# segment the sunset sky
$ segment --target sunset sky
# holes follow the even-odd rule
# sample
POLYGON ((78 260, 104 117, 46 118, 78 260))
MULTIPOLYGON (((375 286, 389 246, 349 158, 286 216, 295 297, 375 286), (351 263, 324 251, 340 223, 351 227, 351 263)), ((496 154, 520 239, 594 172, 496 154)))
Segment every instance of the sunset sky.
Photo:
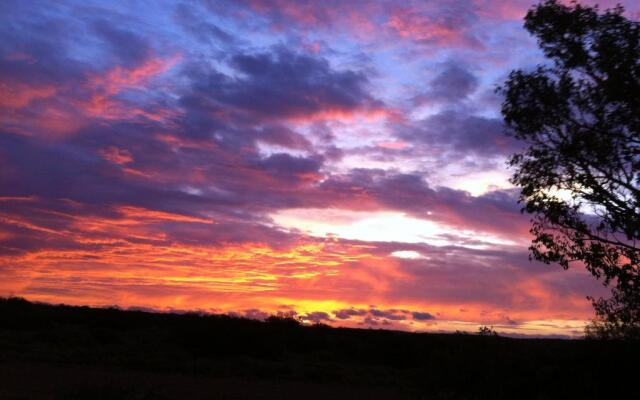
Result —
MULTIPOLYGON (((479 325, 491 325, 502 334, 580 336, 593 311, 586 295, 600 296, 608 293, 588 273, 578 268, 567 270, 528 261, 529 217, 520 213, 505 161, 520 145, 506 135, 499 111, 501 100, 494 90, 514 68, 528 69, 544 61, 534 41, 522 27, 522 19, 533 0, 369 1, 1 1, 0 8, 0 295, 18 295, 34 301, 161 310, 195 310, 260 318, 277 312, 331 325, 424 331, 477 331, 479 325)), ((627 16, 640 17, 640 3, 626 0, 627 16)))

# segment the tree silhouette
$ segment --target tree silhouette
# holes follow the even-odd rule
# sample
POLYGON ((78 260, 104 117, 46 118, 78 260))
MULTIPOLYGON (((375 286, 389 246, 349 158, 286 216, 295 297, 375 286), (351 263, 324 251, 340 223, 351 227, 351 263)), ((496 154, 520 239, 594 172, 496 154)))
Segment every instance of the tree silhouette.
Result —
POLYGON ((637 242, 640 238, 640 29, 639 22, 627 19, 621 6, 601 12, 597 7, 588 7, 575 3, 564 5, 554 0, 550 0, 532 7, 525 16, 525 28, 538 39, 539 45, 550 62, 529 72, 514 70, 499 91, 504 94, 502 112, 510 133, 525 144, 525 150, 510 157, 509 165, 514 168, 513 183, 521 188, 520 200, 524 211, 533 214, 531 232, 534 237, 530 249, 532 258, 547 263, 559 263, 565 270, 573 263, 581 263, 597 278, 613 288, 610 299, 591 299, 598 317, 587 330, 588 334, 604 337, 640 338, 640 249, 637 242))
POLYGON ((497 331, 493 327, 484 326, 480 326, 478 330, 478 335, 483 336, 490 336, 497 337, 498 335, 497 331))

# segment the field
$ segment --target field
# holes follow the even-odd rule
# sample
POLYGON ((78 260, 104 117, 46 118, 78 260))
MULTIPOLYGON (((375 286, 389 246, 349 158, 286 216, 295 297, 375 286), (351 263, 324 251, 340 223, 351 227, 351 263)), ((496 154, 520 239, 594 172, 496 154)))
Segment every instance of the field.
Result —
POLYGON ((640 398, 640 388, 636 383, 640 347, 637 343, 547 339, 518 339, 470 334, 423 334, 376 330, 331 328, 324 326, 302 326, 293 319, 272 318, 265 322, 219 315, 172 314, 36 304, 22 299, 0 299, 0 399, 272 399, 491 399, 573 399, 640 398))

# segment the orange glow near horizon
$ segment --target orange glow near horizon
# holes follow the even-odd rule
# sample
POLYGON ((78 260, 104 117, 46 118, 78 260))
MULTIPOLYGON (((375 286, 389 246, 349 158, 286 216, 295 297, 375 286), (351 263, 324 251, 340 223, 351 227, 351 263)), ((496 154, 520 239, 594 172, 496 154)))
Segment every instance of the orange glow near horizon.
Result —
MULTIPOLYGON (((308 238, 301 242, 275 247, 262 243, 224 243, 216 245, 178 243, 155 229, 158 225, 170 223, 205 226, 215 230, 216 223, 209 219, 135 207, 118 207, 113 218, 78 216, 56 212, 51 215, 72 220, 67 229, 55 230, 0 214, 1 223, 46 233, 56 240, 70 242, 69 249, 42 248, 13 256, 4 256, 0 261, 0 267, 5 277, 0 284, 0 293, 23 296, 34 301, 100 306, 141 307, 162 311, 189 310, 223 313, 257 309, 266 314, 294 312, 303 318, 314 313, 326 313, 329 317, 322 322, 335 326, 372 327, 418 331, 476 330, 479 324, 493 324, 503 333, 542 335, 552 333, 577 334, 585 320, 567 319, 567 298, 562 299, 564 307, 556 309, 558 298, 544 283, 534 280, 525 280, 513 286, 513 301, 536 306, 516 311, 508 307, 485 304, 476 300, 450 302, 439 300, 418 300, 394 291, 393 285, 412 285, 416 278, 402 270, 400 258, 376 253, 376 246, 333 238, 308 238), (346 319, 336 318, 340 310, 356 310, 359 315, 346 319), (413 313, 430 313, 434 319, 421 320, 412 317, 413 313), (366 319, 373 312, 390 314, 377 320, 366 319), (520 322, 516 327, 506 323, 514 319, 520 322), (557 320, 550 324, 544 320, 557 320)), ((589 310, 581 299, 571 299, 574 315, 589 316, 589 310)), ((444 279, 435 275, 430 279, 444 279)))

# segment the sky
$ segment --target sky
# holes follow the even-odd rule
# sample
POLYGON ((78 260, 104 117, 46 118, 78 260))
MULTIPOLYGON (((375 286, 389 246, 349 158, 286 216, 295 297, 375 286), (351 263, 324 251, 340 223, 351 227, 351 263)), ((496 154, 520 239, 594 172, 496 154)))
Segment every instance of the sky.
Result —
MULTIPOLYGON (((0 1, 0 293, 36 301, 170 311, 192 310, 260 318, 276 313, 336 326, 435 332, 476 331, 482 324, 511 335, 579 337, 594 313, 586 297, 607 295, 601 284, 579 267, 569 269, 528 261, 529 216, 522 214, 505 160, 522 146, 507 135, 500 114, 501 97, 495 91, 513 69, 530 69, 545 61, 521 22, 532 0, 378 1, 17 1, 0 1)), ((640 18, 640 4, 626 0, 627 16, 640 18)))

